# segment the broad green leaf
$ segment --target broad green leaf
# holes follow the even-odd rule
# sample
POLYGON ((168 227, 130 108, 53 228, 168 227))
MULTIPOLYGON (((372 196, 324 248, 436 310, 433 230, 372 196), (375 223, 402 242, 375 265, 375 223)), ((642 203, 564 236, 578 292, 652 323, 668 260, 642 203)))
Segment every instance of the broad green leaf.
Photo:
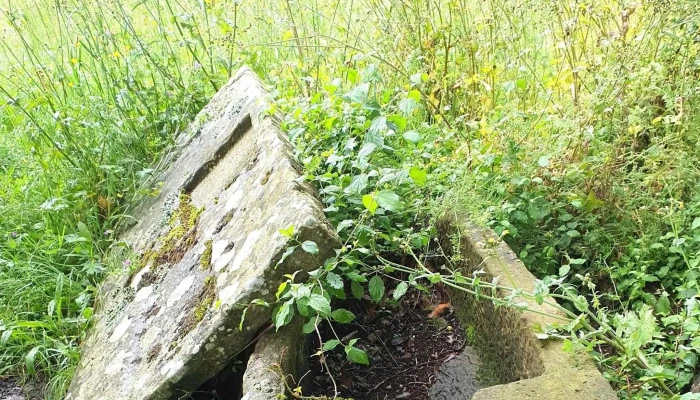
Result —
POLYGON ((396 126, 395 127, 398 131, 402 131, 406 128, 407 122, 406 118, 402 116, 394 114, 390 116, 386 119, 392 124, 396 126))
POLYGON ((345 229, 353 225, 355 221, 351 220, 342 220, 338 225, 336 229, 336 232, 339 233, 345 229))
POLYGON ((408 284, 405 282, 400 282, 394 290, 393 295, 394 300, 399 300, 406 293, 408 288, 408 284))
POLYGON ((289 323, 294 315, 294 310, 292 307, 293 299, 282 304, 275 316, 275 326, 277 330, 281 327, 289 323))
POLYGON ((333 272, 329 272, 326 276, 326 280, 329 285, 333 288, 338 290, 343 289, 344 285, 344 283, 341 277, 337 274, 333 272))
POLYGON ((568 274, 570 270, 570 265, 566 264, 568 265, 562 265, 559 269, 559 276, 564 276, 568 274))
POLYGON ((409 172, 409 176, 413 179, 416 184, 420 186, 424 186, 426 184, 427 180, 427 175, 426 171, 416 166, 414 166, 410 168, 409 172))
POLYGON ((367 187, 368 183, 368 174, 361 174, 359 175, 353 176, 352 180, 346 191, 352 193, 361 193, 367 187))
POLYGON ((367 194, 362 197, 362 202, 366 209, 373 215, 378 207, 378 203, 375 199, 375 196, 371 194, 367 194))
POLYGON ((333 339, 326 342, 323 347, 323 351, 328 351, 332 350, 336 347, 342 343, 340 341, 336 339, 333 339))
POLYGON ((403 134, 403 138, 408 141, 415 143, 419 143, 421 140, 421 135, 416 131, 410 130, 412 131, 408 131, 403 134))
POLYGON ((351 285, 351 291, 354 297, 358 299, 361 299, 364 295, 364 289, 360 283, 352 280, 351 285))
POLYGON ((288 228, 284 229, 280 229, 279 232, 284 236, 291 238, 294 236, 295 228, 293 224, 291 224, 288 228))
POLYGON ((397 211, 401 209, 403 205, 398 195, 392 191, 383 190, 376 194, 375 193, 374 199, 378 204, 378 205, 386 210, 393 211, 397 211))
POLYGON ((309 301, 308 305, 319 313, 323 316, 327 316, 331 314, 331 309, 330 302, 323 296, 319 294, 310 294, 309 301))
POLYGON ((694 230, 700 227, 700 217, 698 217, 694 219, 690 228, 694 230))
POLYGON ((369 284, 369 290, 370 296, 375 302, 379 302, 383 298, 385 291, 385 286, 383 281, 377 274, 370 279, 369 284))
POLYGON ((399 110, 406 115, 410 115, 415 108, 417 107, 418 103, 414 100, 410 98, 405 98, 400 101, 399 106, 399 110))
POLYGON ((366 282, 367 280, 365 276, 360 274, 355 271, 350 271, 352 272, 348 272, 346 275, 350 280, 358 282, 366 282))
POLYGON ((336 321, 342 323, 347 323, 351 322, 355 319, 355 315, 351 312, 345 309, 337 309, 332 312, 331 317, 336 321))
POLYGON ((302 242, 302 249, 308 253, 313 254, 318 254, 319 250, 318 245, 314 242, 309 240, 302 242))
POLYGON ((292 254, 297 247, 298 246, 292 246, 288 248, 287 248, 280 259, 277 263, 275 267, 275 268, 282 264, 286 259, 288 257, 292 254))
POLYGON ((544 155, 538 158, 538 165, 543 168, 549 166, 549 161, 550 155, 544 155))
POLYGON ((374 119, 369 129, 369 133, 380 135, 387 130, 387 118, 383 116, 379 116, 374 119))
POLYGON ((656 304, 655 309, 656 312, 662 315, 667 315, 671 313, 671 305, 668 297, 666 296, 662 296, 657 300, 656 304))
POLYGON ((358 364, 369 365, 369 362, 367 354, 364 351, 353 346, 346 346, 345 348, 347 359, 358 364))
POLYGON ((313 318, 303 325, 302 329, 303 333, 308 334, 309 334, 315 331, 316 327, 316 319, 315 317, 313 318))

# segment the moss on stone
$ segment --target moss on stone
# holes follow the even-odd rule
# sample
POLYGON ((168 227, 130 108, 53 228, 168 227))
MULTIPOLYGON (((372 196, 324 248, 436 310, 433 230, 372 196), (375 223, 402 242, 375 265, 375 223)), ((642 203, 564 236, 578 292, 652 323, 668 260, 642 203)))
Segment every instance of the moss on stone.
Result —
POLYGON ((170 217, 168 224, 168 231, 160 239, 156 241, 160 245, 154 245, 141 255, 138 267, 132 272, 132 276, 151 263, 153 263, 157 266, 167 263, 177 263, 183 258, 187 251, 193 247, 196 242, 196 227, 199 217, 204 209, 195 207, 192 203, 191 197, 187 193, 182 193, 179 197, 179 204, 177 208, 170 217))
POLYGON ((210 268, 211 264, 212 256, 212 252, 213 244, 212 240, 209 240, 205 242, 205 249, 200 259, 200 266, 202 270, 206 270, 206 269, 210 268))

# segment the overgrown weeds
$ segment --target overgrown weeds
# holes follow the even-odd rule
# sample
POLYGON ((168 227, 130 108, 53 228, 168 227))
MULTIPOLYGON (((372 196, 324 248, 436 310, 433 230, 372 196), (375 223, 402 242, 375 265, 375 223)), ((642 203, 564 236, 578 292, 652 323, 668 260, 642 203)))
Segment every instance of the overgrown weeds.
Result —
MULTIPOLYGON (((0 194, 0 373, 31 374, 39 371, 52 379, 48 397, 60 398, 79 356, 77 348, 91 317, 96 286, 110 266, 101 263, 134 199, 158 191, 145 185, 157 166, 152 163, 238 65, 247 63, 271 84, 308 179, 318 186, 328 214, 347 245, 332 267, 300 285, 335 296, 368 294, 377 301, 384 299, 383 280, 396 278, 376 254, 432 249, 430 220, 447 206, 470 210, 475 220, 494 228, 540 279, 560 280, 582 295, 627 345, 613 354, 601 354, 593 341, 586 344, 622 398, 662 398, 661 380, 676 394, 686 391, 698 363, 698 284, 700 261, 700 207, 698 153, 699 16, 692 1, 510 1, 359 0, 347 2, 242 2, 150 0, 107 1, 99 6, 84 0, 26 2, 21 0, 0 7, 3 36, 0 59, 0 194), (649 365, 641 369, 629 360, 643 354, 649 365)), ((431 283, 426 275, 411 282, 419 286, 431 283)), ((576 302, 566 301, 563 306, 576 313, 576 302)), ((343 346, 360 360, 357 346, 343 346)))

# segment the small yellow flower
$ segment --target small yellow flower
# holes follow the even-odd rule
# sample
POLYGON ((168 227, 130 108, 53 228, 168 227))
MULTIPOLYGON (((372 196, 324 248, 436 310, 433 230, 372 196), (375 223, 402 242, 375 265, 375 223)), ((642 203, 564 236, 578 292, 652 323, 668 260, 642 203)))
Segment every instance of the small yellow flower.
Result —
POLYGON ((679 204, 679 208, 682 209, 684 208, 684 202, 680 201, 679 204))
POLYGON ((127 51, 127 52, 131 50, 131 47, 127 45, 126 47, 125 45, 125 51, 127 51))
POLYGON ((75 86, 74 85, 73 82, 68 82, 68 86, 71 87, 75 86))
POLYGON ((507 230, 505 230, 502 232, 502 236, 505 236, 509 234, 510 233, 509 230, 505 229, 507 230))
POLYGON ((121 57, 121 53, 119 51, 115 51, 113 54, 114 57, 117 58, 121 57))
POLYGON ((72 58, 71 61, 73 64, 78 64, 78 59, 76 58, 72 58))
POLYGON ((496 242, 497 241, 493 238, 489 238, 488 241, 489 244, 495 244, 496 242))
POLYGON ((75 45, 75 47, 80 47, 81 43, 80 45, 80 42, 76 42, 75 45))

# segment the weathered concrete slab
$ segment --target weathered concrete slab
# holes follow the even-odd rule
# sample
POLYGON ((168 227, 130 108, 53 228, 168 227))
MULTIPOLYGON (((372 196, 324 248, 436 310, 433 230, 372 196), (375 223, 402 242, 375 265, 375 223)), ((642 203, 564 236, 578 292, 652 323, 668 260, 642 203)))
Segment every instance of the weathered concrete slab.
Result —
POLYGON ((311 187, 296 181, 300 174, 294 164, 290 146, 273 117, 266 115, 265 91, 254 73, 243 67, 213 98, 189 129, 178 138, 179 150, 169 157, 170 165, 160 178, 163 183, 160 193, 147 201, 135 215, 137 222, 123 237, 133 250, 114 255, 112 262, 125 265, 125 273, 107 280, 103 288, 95 325, 82 347, 82 359, 67 396, 70 400, 123 399, 161 399, 178 398, 195 389, 225 366, 257 336, 259 330, 269 319, 271 310, 256 306, 247 312, 242 331, 237 330, 244 307, 256 297, 274 302, 276 289, 285 274, 313 269, 334 253, 338 238, 323 216, 322 207, 311 187), (293 243, 277 230, 295 225, 299 240, 313 240, 319 245, 320 253, 314 256, 298 250, 276 267, 284 252, 293 243))
MULTIPOLYGON (((479 390, 471 399, 478 400, 535 399, 548 400, 613 400, 617 398, 610 386, 597 369, 587 354, 571 354, 563 351, 561 340, 538 340, 534 333, 536 325, 544 326, 555 321, 554 316, 559 315, 559 311, 547 304, 540 305, 523 297, 517 300, 527 303, 528 309, 541 312, 546 315, 518 311, 507 307, 496 307, 491 300, 477 299, 458 290, 451 290, 450 294, 455 310, 464 322, 477 328, 476 347, 479 351, 482 373, 501 384, 479 390)), ((442 219, 438 227, 443 248, 451 252, 458 252, 461 260, 458 266, 461 272, 467 277, 477 270, 483 270, 482 280, 489 281, 494 277, 500 277, 499 284, 533 293, 536 279, 504 242, 491 230, 478 228, 469 221, 468 215, 452 211, 442 219)))

